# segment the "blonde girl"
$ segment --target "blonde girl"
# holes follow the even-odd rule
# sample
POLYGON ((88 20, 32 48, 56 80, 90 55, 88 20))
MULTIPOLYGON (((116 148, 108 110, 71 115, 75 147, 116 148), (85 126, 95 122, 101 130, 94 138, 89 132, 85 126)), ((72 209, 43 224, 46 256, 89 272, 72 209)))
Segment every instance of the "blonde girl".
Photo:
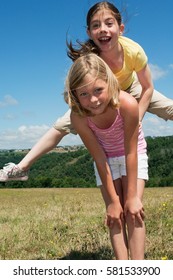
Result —
POLYGON ((127 93, 120 90, 117 80, 109 67, 101 58, 94 54, 89 54, 80 57, 74 63, 69 72, 66 83, 66 91, 65 98, 71 109, 71 121, 73 126, 92 156, 95 162, 95 172, 97 183, 100 187, 106 208, 106 220, 110 231, 110 235, 112 246, 117 260, 138 259, 144 259, 145 236, 144 211, 142 203, 142 199, 145 182, 148 178, 146 147, 146 143, 141 128, 139 130, 139 109, 137 101, 127 93))

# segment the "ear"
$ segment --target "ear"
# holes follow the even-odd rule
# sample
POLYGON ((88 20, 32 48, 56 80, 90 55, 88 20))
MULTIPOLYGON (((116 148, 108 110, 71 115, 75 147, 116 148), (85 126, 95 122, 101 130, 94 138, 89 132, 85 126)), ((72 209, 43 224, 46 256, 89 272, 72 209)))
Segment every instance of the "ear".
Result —
POLYGON ((124 24, 121 24, 119 27, 119 32, 120 30, 119 34, 122 35, 124 32, 125 27, 124 24))
POLYGON ((87 28, 87 35, 88 35, 90 39, 92 39, 91 36, 90 30, 87 28))

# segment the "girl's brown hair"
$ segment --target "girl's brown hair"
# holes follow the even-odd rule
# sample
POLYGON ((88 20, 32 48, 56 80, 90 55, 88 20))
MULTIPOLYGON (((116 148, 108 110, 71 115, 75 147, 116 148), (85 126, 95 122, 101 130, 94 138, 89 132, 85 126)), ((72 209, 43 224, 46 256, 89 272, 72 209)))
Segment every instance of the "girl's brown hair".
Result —
MULTIPOLYGON (((70 42, 66 41, 66 42, 68 49, 67 53, 68 57, 72 59, 74 61, 79 57, 85 54, 90 53, 94 53, 98 55, 100 54, 100 50, 99 49, 91 39, 88 39, 87 41, 83 43, 78 40, 75 42, 77 42, 77 46, 74 47, 74 46, 70 40, 70 42)), ((119 26, 120 26, 122 22, 122 18, 120 13, 118 9, 111 3, 106 1, 102 1, 104 2, 99 2, 92 6, 89 10, 87 14, 86 21, 88 31, 90 28, 90 24, 93 17, 97 12, 104 9, 110 11, 116 20, 119 26)))

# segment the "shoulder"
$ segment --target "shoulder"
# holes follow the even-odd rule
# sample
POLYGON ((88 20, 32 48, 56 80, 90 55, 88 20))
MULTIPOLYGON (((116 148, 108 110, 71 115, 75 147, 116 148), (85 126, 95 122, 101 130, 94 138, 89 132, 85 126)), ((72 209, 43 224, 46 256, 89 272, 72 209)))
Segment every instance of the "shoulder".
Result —
POLYGON ((119 96, 120 105, 121 105, 125 106, 123 105, 129 106, 127 105, 131 106, 134 105, 134 106, 138 104, 136 99, 130 94, 125 91, 121 90, 119 96))
POLYGON ((120 111, 121 115, 125 117, 126 116, 134 115, 139 114, 139 109, 137 100, 132 96, 128 93, 124 91, 120 91, 119 99, 120 101, 120 111))
POLYGON ((88 122, 87 117, 83 117, 72 111, 71 114, 71 121, 75 130, 79 133, 80 131, 85 130, 88 126, 88 122))
POLYGON ((119 36, 119 41, 121 45, 122 43, 122 46, 126 46, 129 47, 129 46, 137 49, 140 48, 138 49, 142 48, 140 45, 140 44, 133 40, 127 37, 123 36, 119 36))
POLYGON ((138 43, 133 40, 128 38, 124 36, 119 36, 119 42, 128 55, 137 56, 141 57, 140 56, 144 59, 148 59, 147 58, 146 54, 142 46, 138 43))
POLYGON ((81 124, 82 123, 83 124, 87 123, 87 117, 85 117, 81 116, 76 113, 72 111, 70 116, 71 120, 72 123, 76 125, 80 123, 81 124))
POLYGON ((121 45, 124 51, 125 60, 129 67, 130 64, 131 66, 131 68, 135 70, 137 72, 139 71, 147 64, 148 58, 143 48, 136 42, 126 37, 122 36, 119 37, 119 42, 121 45))

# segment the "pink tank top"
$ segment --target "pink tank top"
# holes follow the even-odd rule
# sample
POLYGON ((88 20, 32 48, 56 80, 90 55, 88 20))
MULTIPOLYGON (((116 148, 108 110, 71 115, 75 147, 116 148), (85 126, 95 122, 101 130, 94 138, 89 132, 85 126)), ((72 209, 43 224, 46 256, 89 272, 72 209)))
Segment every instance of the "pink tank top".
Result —
MULTIPOLYGON (((100 144, 104 150, 107 157, 117 157, 125 155, 124 142, 124 130, 123 119, 121 115, 120 114, 119 110, 117 110, 118 113, 114 121, 110 127, 105 129, 101 129, 96 126, 92 121, 90 117, 87 117, 88 123, 88 125, 91 129, 97 138, 100 144)), ((138 140, 138 154, 146 153, 146 149, 147 145, 144 136, 142 129, 140 127, 139 131, 138 140)))

